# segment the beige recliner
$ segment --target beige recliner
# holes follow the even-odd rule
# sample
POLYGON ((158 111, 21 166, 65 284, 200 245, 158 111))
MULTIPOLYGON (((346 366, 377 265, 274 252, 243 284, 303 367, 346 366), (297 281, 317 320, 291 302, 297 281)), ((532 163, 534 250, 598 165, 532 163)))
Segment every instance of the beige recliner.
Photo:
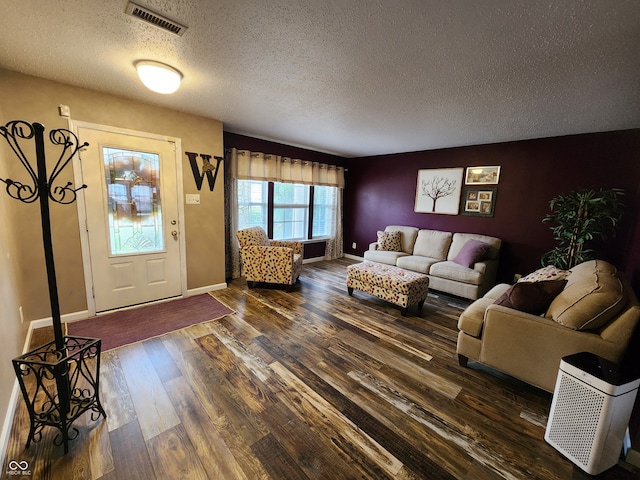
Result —
POLYGON ((631 287, 612 265, 598 259, 577 265, 569 271, 566 286, 553 300, 544 314, 537 315, 494 303, 511 287, 505 284, 498 285, 468 307, 459 318, 457 352, 460 364, 466 366, 468 360, 475 360, 547 391, 553 392, 561 358, 582 351, 590 352, 616 363, 620 362, 636 327, 640 320, 640 304, 631 287))

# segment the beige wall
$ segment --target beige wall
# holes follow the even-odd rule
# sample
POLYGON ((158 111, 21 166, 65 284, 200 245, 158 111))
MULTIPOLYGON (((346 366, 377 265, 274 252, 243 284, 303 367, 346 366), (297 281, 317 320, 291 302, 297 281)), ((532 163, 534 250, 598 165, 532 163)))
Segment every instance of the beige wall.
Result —
MULTIPOLYGON (((183 193, 200 193, 201 205, 185 205, 185 225, 182 230, 186 240, 187 289, 224 284, 224 212, 223 171, 219 172, 214 192, 209 191, 206 178, 201 191, 197 190, 188 159, 183 153, 187 151, 223 157, 222 123, 216 120, 187 114, 122 98, 44 80, 0 69, 0 93, 2 97, 1 125, 13 120, 42 123, 45 127, 45 140, 50 130, 57 128, 68 128, 67 120, 58 116, 58 104, 69 105, 73 120, 118 127, 182 138, 183 193)), ((21 299, 26 321, 49 317, 50 311, 38 203, 26 204, 11 199, 10 218, 3 221, 3 225, 9 225, 15 234, 16 242, 14 256, 21 273, 15 279, 15 287, 21 299)), ((77 211, 76 205, 51 204, 51 216, 53 244, 61 314, 87 310, 77 211)), ((22 167, 1 138, 3 144, 0 171, 0 178, 26 179, 22 167)), ((50 173, 61 152, 47 142, 47 167, 50 173)), ((64 181, 73 179, 72 169, 70 164, 65 171, 64 181)))
MULTIPOLYGON (((16 379, 11 360, 22 354, 22 348, 27 334, 28 322, 22 325, 20 321, 19 308, 21 301, 21 296, 18 288, 20 271, 17 264, 14 252, 16 251, 14 230, 0 227, 0 332, 0 394, 0 432, 5 418, 5 414, 8 410, 12 388, 16 379)), ((4 225, 10 224, 9 220, 12 216, 11 209, 13 200, 9 199, 2 188, 0 192, 0 219, 4 225)), ((0 153, 0 164, 4 163, 6 158, 5 152, 3 149, 0 153)), ((6 425, 7 429, 11 424, 11 417, 6 425)), ((2 444, 0 435, 0 455, 2 452, 2 444)), ((3 461, 0 457, 0 466, 3 461)), ((0 187, 5 187, 1 183, 0 187)))

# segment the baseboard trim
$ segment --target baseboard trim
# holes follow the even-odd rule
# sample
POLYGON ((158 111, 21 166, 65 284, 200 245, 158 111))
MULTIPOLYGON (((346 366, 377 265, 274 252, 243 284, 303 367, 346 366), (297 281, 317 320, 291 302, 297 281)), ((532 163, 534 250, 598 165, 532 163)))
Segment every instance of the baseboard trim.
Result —
POLYGON ((303 260, 303 264, 314 263, 322 261, 326 260, 325 259, 324 255, 320 257, 316 257, 308 258, 303 260))
MULTIPOLYGON (((7 409, 0 433, 0 472, 4 471, 4 460, 6 456, 9 441, 14 418, 19 399, 20 391, 18 379, 15 378, 7 409)), ((27 353, 30 349, 31 340, 34 328, 39 328, 34 326, 34 320, 29 325, 29 326, 21 354, 27 353)), ((49 323, 52 324, 52 319, 49 319, 49 323)), ((19 459, 11 459, 14 460, 21 460, 19 459)))
POLYGON ((221 283, 213 285, 203 287, 199 287, 194 289, 189 289, 187 292, 187 296, 192 296, 210 292, 211 291, 220 290, 226 288, 228 286, 226 282, 225 283, 221 283))
POLYGON ((345 254, 344 257, 350 259, 358 261, 364 261, 364 257, 362 257, 350 254, 345 254))
MULTIPOLYGON (((4 462, 6 455, 15 413, 17 406, 19 391, 19 384, 17 378, 14 383, 3 425, 2 431, 0 433, 0 472, 5 470, 4 462)), ((15 461, 20 459, 11 459, 15 461)))
MULTIPOLYGON (((88 310, 83 310, 85 311, 80 311, 61 315, 61 322, 64 323, 68 322, 72 322, 88 318, 89 314, 88 310)), ((30 334, 33 329, 46 327, 52 325, 53 321, 52 317, 45 318, 34 320, 30 322, 30 334)))

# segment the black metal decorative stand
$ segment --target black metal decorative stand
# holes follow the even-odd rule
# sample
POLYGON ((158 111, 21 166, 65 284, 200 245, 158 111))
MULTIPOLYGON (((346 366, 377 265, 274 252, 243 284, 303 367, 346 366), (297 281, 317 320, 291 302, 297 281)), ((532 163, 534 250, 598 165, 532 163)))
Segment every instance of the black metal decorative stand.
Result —
POLYGON ((70 131, 63 129, 51 130, 49 137, 52 144, 61 146, 62 150, 51 176, 47 177, 44 146, 44 126, 38 123, 30 124, 24 121, 17 120, 0 127, 0 133, 6 140, 30 176, 29 183, 0 178, 5 185, 7 194, 24 203, 32 203, 39 199, 40 205, 44 249, 54 334, 54 341, 41 346, 13 360, 13 364, 30 417, 30 433, 26 444, 28 448, 32 440, 40 441, 43 427, 50 426, 57 428, 61 433, 53 440, 56 445, 64 444, 64 452, 68 453, 68 442, 77 436, 78 432, 71 424, 86 411, 92 410, 91 418, 95 421, 106 414, 99 400, 100 339, 67 336, 63 335, 52 246, 49 201, 62 204, 71 204, 77 200, 77 191, 87 186, 85 184, 75 190, 70 182, 63 186, 54 186, 55 181, 79 149, 89 144, 79 145, 77 137, 70 131), (21 147, 21 140, 31 140, 35 141, 36 171, 32 166, 21 147))

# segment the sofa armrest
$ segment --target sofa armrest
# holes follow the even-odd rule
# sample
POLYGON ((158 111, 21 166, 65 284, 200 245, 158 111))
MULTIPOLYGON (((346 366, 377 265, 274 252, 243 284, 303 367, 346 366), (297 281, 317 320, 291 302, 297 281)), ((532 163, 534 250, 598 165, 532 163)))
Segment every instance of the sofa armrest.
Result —
POLYGON ((270 240, 270 246, 277 247, 285 247, 293 249, 294 254, 303 255, 303 250, 304 246, 302 242, 293 241, 279 240, 270 240))
POLYGON ((479 285, 479 290, 478 295, 482 296, 492 288, 496 284, 497 278, 498 265, 499 261, 486 259, 475 263, 473 269, 482 275, 479 285))
POLYGON ((561 358, 574 353, 589 351, 612 361, 618 361, 624 350, 624 346, 605 340, 598 332, 572 330, 544 317, 530 314, 498 305, 492 304, 486 308, 482 337, 482 346, 479 361, 548 391, 553 391, 561 358))
POLYGON ((479 261, 481 262, 476 262, 473 267, 474 270, 484 275, 486 273, 487 267, 487 262, 485 261, 479 261))
POLYGON ((243 262, 244 263, 250 263, 256 266, 261 265, 269 265, 270 262, 274 262, 280 265, 292 265, 294 252, 292 248, 275 246, 271 245, 269 246, 248 246, 241 249, 240 252, 243 262))
POLYGON ((369 250, 374 250, 372 251, 378 250, 378 244, 377 242, 373 242, 369 244, 369 250))

